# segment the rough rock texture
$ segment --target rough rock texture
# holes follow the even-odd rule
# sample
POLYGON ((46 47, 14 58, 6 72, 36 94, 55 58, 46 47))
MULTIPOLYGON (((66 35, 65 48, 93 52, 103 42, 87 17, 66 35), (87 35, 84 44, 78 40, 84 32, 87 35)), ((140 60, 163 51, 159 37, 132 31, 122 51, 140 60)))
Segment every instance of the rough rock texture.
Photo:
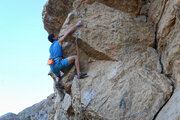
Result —
POLYGON ((74 5, 75 8, 79 8, 81 5, 82 4, 91 4, 95 2, 96 1, 104 4, 108 6, 112 7, 116 9, 118 9, 125 12, 129 13, 134 17, 138 15, 139 14, 142 7, 145 3, 145 1, 139 0, 127 0, 129 1, 125 0, 75 0, 74 5))
MULTIPOLYGON (((152 26, 140 20, 135 18, 136 19, 132 18, 129 14, 108 7, 102 4, 96 2, 94 4, 86 6, 87 10, 86 14, 83 19, 85 22, 85 26, 79 30, 79 47, 91 57, 95 57, 96 59, 111 60, 116 60, 120 59, 121 56, 125 56, 125 54, 130 54, 139 50, 139 51, 145 49, 143 48, 147 48, 148 44, 154 40, 154 30, 152 26)), ((63 25, 60 35, 64 34, 65 31, 73 25, 79 20, 82 18, 80 17, 75 14, 74 15, 75 19, 63 25)), ((68 20, 65 20, 69 21, 69 17, 68 20)))
POLYGON ((157 120, 180 120, 180 90, 179 88, 177 89, 176 90, 173 95, 169 101, 166 106, 164 106, 160 113, 158 115, 156 119, 157 120))
POLYGON ((50 117, 48 115, 50 111, 52 111, 54 103, 55 98, 56 98, 55 94, 53 94, 49 96, 48 95, 47 99, 44 100, 39 103, 36 104, 28 108, 27 108, 21 112, 19 113, 18 114, 19 119, 22 120, 30 120, 28 119, 35 120, 49 120, 46 118, 50 117))
POLYGON ((148 14, 149 18, 148 16, 149 21, 153 22, 153 23, 157 24, 161 18, 162 15, 166 4, 167 0, 154 0, 150 5, 149 11, 148 14))
POLYGON ((154 2, 152 3, 149 11, 151 11, 149 17, 150 16, 151 16, 153 22, 154 20, 157 25, 157 32, 156 39, 157 37, 158 50, 161 52, 162 56, 161 60, 164 67, 164 71, 163 72, 172 76, 177 80, 177 86, 179 83, 179 71, 178 67, 180 63, 179 62, 179 57, 180 59, 179 52, 180 54, 179 43, 180 33, 179 35, 180 26, 179 16, 180 10, 180 1, 178 0, 154 0, 154 2), (153 5, 155 5, 160 6, 162 7, 157 7, 158 10, 153 10, 157 12, 157 13, 161 13, 161 14, 158 19, 160 20, 156 20, 157 18, 153 17, 153 14, 154 14, 151 10, 153 6, 153 5), (161 6, 160 4, 161 2, 162 4, 161 6), (153 13, 152 15, 151 12, 153 13), (157 4, 158 2, 159 4, 157 4))
MULTIPOLYGON (((149 70, 143 67, 141 67, 137 64, 123 64, 123 62, 113 62, 100 61, 96 62, 90 63, 90 67, 88 73, 90 77, 80 81, 81 85, 81 101, 83 105, 86 105, 91 97, 94 98, 92 102, 88 107, 83 113, 85 118, 104 119, 134 119, 138 120, 143 119, 152 119, 154 115, 158 110, 157 108, 161 107, 163 103, 167 100, 171 90, 169 87, 169 83, 162 80, 168 80, 165 76, 158 74, 158 72, 149 70), (94 95, 92 96, 88 93, 92 93, 94 90, 94 95), (164 89, 158 89, 162 87, 164 89)), ((75 88, 72 84, 72 96, 76 98, 76 93, 78 93, 78 89, 75 88)), ((72 107, 76 110, 80 105, 75 105, 72 107)))
POLYGON ((72 8, 72 4, 73 0, 48 0, 45 6, 44 7, 42 14, 43 21, 44 23, 44 27, 47 31, 49 33, 53 33, 58 34, 57 31, 59 31, 66 18, 68 14, 71 10, 72 8))
POLYGON ((0 117, 0 120, 20 120, 16 114, 12 113, 8 113, 0 117))
POLYGON ((54 117, 55 111, 54 106, 56 98, 56 93, 55 95, 54 93, 50 95, 46 98, 48 99, 45 99, 38 103, 33 105, 32 106, 25 109, 19 113, 17 115, 12 113, 8 113, 0 117, 0 120, 52 120, 54 117))
MULTIPOLYGON (((88 5, 79 7, 80 11, 72 11, 68 16, 61 29, 59 36, 63 34, 73 25, 82 18, 86 24, 78 30, 79 36, 78 43, 80 50, 81 61, 87 61, 81 64, 88 73, 89 77, 83 80, 73 79, 74 68, 63 78, 63 82, 68 86, 64 99, 61 101, 61 97, 56 97, 56 113, 54 119, 60 118, 63 119, 132 119, 141 120, 145 119, 149 120, 153 119, 156 114, 159 110, 169 98, 171 95, 172 90, 171 81, 163 74, 161 74, 161 66, 159 63, 159 57, 156 51, 152 48, 148 47, 150 43, 154 41, 155 36, 153 24, 148 24, 144 18, 134 18, 129 14, 109 7, 103 4, 94 1, 93 3, 88 5), (84 111, 80 112, 81 108, 88 104, 90 100, 92 101, 84 111), (84 13, 80 12, 86 9, 84 13), (89 60, 88 64, 88 58, 93 60, 89 60)), ((64 55, 75 51, 72 42, 69 48, 64 50, 69 52, 64 55)))
MULTIPOLYGON (((89 77, 79 81, 74 75, 76 73, 75 66, 62 71, 66 74, 62 80, 65 85, 65 90, 59 90, 54 87, 55 95, 51 101, 50 108, 47 102, 40 103, 17 115, 26 118, 30 115, 31 117, 36 116, 32 119, 63 120, 122 120, 166 120, 164 119, 175 120, 180 119, 179 99, 178 95, 180 90, 179 86, 180 80, 180 47, 180 36, 179 32, 180 28, 180 0, 94 0, 48 0, 42 13, 43 17, 44 26, 48 33, 54 33, 59 36, 63 35, 66 31, 78 21, 83 20, 85 25, 79 29, 78 43, 80 55, 81 70, 87 72, 89 77), (44 110, 48 112, 40 114, 44 110)), ((75 34, 68 38, 70 39, 63 45, 67 46, 64 50, 64 57, 76 54, 75 46, 74 44, 75 34)), ((55 76, 51 73, 49 73, 52 77, 55 82, 55 76)))
POLYGON ((177 15, 179 11, 176 9, 175 8, 177 4, 180 4, 180 1, 176 0, 170 1, 170 0, 166 2, 166 5, 163 12, 161 19, 158 24, 157 36, 158 42, 158 47, 159 49, 162 53, 162 62, 164 66, 164 72, 172 75, 175 76, 176 71, 172 71, 175 66, 174 65, 174 64, 178 64, 180 50, 179 47, 180 42, 179 44, 180 33, 179 35, 180 23, 178 22, 180 22, 177 15))
POLYGON ((157 25, 157 30, 156 28, 157 33, 156 38, 157 38, 158 50, 161 55, 161 63, 163 67, 163 71, 162 72, 172 79, 174 79, 174 84, 175 88, 176 88, 172 97, 168 102, 162 109, 157 117, 157 120, 167 119, 172 120, 179 120, 180 118, 180 112, 179 114, 180 109, 178 105, 179 105, 179 100, 178 93, 179 95, 180 75, 180 47, 179 49, 180 43, 180 32, 179 34, 180 27, 180 23, 179 19, 180 13, 180 1, 178 0, 154 0, 152 4, 151 5, 149 13, 153 13, 153 14, 148 15, 152 17, 151 20, 155 21, 157 25), (160 16, 158 17, 153 16, 155 15, 154 13, 162 13, 158 15, 160 16), (153 10, 153 4, 155 9, 156 8, 159 10, 153 10), (158 6, 160 7, 156 7, 157 6, 158 6))

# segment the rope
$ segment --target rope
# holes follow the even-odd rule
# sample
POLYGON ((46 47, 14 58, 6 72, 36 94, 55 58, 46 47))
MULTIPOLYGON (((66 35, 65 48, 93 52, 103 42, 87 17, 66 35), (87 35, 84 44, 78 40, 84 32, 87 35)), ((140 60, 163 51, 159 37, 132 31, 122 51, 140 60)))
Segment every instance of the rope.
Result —
MULTIPOLYGON (((77 30, 76 32, 76 36, 75 43, 77 45, 78 34, 77 30)), ((79 46, 77 46, 77 47, 78 47, 79 46)))
MULTIPOLYGON (((80 120, 82 120, 82 113, 81 108, 82 110, 81 99, 81 91, 80 78, 79 80, 77 76, 79 89, 80 97, 80 120)), ((78 32, 76 30, 76 37, 75 41, 77 54, 78 60, 79 58, 78 44, 77 42, 78 36, 78 32)))

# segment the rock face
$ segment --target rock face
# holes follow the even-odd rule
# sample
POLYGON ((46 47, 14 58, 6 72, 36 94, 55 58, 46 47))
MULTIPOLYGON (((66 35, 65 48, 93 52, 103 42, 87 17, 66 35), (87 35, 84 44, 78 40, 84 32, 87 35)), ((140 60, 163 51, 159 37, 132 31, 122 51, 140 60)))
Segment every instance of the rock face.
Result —
POLYGON ((18 114, 19 119, 22 120, 30 120, 28 119, 33 120, 48 120, 48 118, 51 111, 52 113, 53 109, 54 101, 56 97, 55 94, 51 94, 51 95, 47 97, 48 98, 44 100, 39 103, 36 104, 28 108, 27 108, 21 112, 19 113, 18 114))
MULTIPOLYGON (((168 98, 168 93, 170 94, 171 89, 169 88, 170 84, 162 80, 167 80, 167 78, 159 74, 155 71, 151 71, 143 67, 138 66, 131 64, 123 64, 123 62, 114 62, 98 61, 91 64, 88 72, 90 76, 86 79, 80 81, 81 86, 81 102, 84 107, 88 102, 90 97, 94 98, 92 102, 86 109, 83 113, 84 117, 88 119, 88 118, 97 119, 114 119, 112 120, 119 119, 138 119, 136 120, 145 119, 152 119, 154 115, 158 110, 158 109, 168 98), (91 96, 92 91, 94 91, 94 95, 91 96), (162 87, 164 89, 158 89, 162 87), (165 94, 166 98, 163 98, 165 94)), ((76 94, 78 91, 74 85, 72 87, 72 97, 76 98, 76 94)), ((73 106, 74 110, 80 107, 75 105, 73 106)), ((71 103, 74 104, 74 102, 71 103)))
MULTIPOLYGON (((174 71, 172 70, 176 70, 176 66, 178 66, 179 62, 178 63, 179 57, 179 50, 180 52, 179 45, 180 44, 179 41, 180 36, 179 32, 180 26, 180 22, 178 16, 178 4, 180 4, 180 1, 176 0, 172 0, 174 1, 167 1, 165 7, 164 5, 164 10, 162 16, 162 17, 158 24, 157 36, 158 42, 158 47, 159 49, 162 53, 162 62, 164 65, 164 72, 168 74, 175 76, 173 77, 177 76, 177 72, 179 71, 174 71)), ((177 77, 176 79, 178 80, 177 77)))
MULTIPOLYGON (((84 20, 84 26, 78 29, 78 42, 80 58, 81 71, 88 73, 89 77, 81 80, 74 77, 75 71, 75 66, 68 70, 63 70, 65 76, 62 80, 65 85, 65 90, 59 90, 54 87, 55 95, 40 103, 25 110, 17 115, 18 119, 28 119, 29 115, 32 119, 39 120, 106 120, 162 120, 166 119, 173 120, 180 119, 179 99, 178 95, 180 90, 179 86, 180 80, 180 47, 180 36, 179 32, 180 28, 180 0, 94 0, 48 0, 42 12, 44 26, 48 33, 54 33, 60 36, 64 34, 70 28, 80 20, 84 20)), ((66 43, 68 45, 64 50, 64 57, 76 54, 76 49, 74 44, 75 34, 73 34, 66 43)), ((50 74, 55 82, 55 76, 51 72, 50 74)))
POLYGON ((20 120, 17 116, 16 114, 12 113, 8 113, 0 117, 0 120, 20 120))
MULTIPOLYGON (((63 78, 63 82, 68 86, 68 91, 66 88, 66 93, 64 99, 60 101, 61 96, 56 98, 56 111, 54 119, 113 119, 130 119, 141 120, 145 119, 150 120, 154 118, 159 111, 159 110, 166 102, 170 97, 173 90, 172 81, 163 74, 161 74, 163 66, 159 60, 160 58, 158 52, 149 46, 149 44, 153 43, 156 37, 154 23, 152 22, 146 22, 146 12, 144 12, 144 16, 139 16, 136 18, 124 10, 115 6, 108 1, 87 1, 85 2, 76 0, 73 4, 74 10, 70 12, 59 33, 59 36, 63 35, 68 29, 81 19, 85 22, 84 26, 78 30, 79 35, 78 44, 80 51, 80 56, 81 66, 83 66, 84 70, 88 72, 89 77, 83 80, 73 79, 74 68, 63 78), (85 106, 87 106, 82 112, 81 109, 85 106)), ((74 53, 75 49, 71 40, 71 47, 66 48, 65 56, 69 53, 74 53)), ((150 8, 146 5, 146 10, 145 11, 145 6, 141 12, 142 13, 150 8)), ((74 35, 69 39, 75 39, 74 35)))
POLYGON ((180 118, 180 98, 179 93, 180 95, 180 89, 178 88, 174 93, 170 100, 169 101, 166 106, 164 106, 160 113, 158 115, 156 119, 157 120, 179 120, 180 118))
MULTIPOLYGON (((144 50, 142 49, 147 48, 148 44, 154 40, 154 35, 153 30, 154 30, 152 26, 143 22, 138 22, 141 20, 135 19, 128 14, 108 7, 102 4, 96 2, 91 5, 87 5, 86 8, 87 9, 86 14, 83 19, 85 22, 85 26, 79 30, 79 47, 91 57, 96 57, 96 59, 111 60, 116 60, 121 59, 119 58, 126 55, 124 54, 130 54, 133 52, 138 51, 138 49, 144 50)), ((62 27, 61 32, 60 34, 64 34, 65 31, 72 26, 79 20, 82 18, 80 17, 75 15, 73 16, 77 19, 74 19, 68 24, 65 23, 62 27)))
POLYGON ((57 31, 59 31, 63 23, 66 18, 68 13, 71 11, 72 5, 73 0, 48 0, 45 6, 44 7, 42 14, 43 21, 44 23, 44 27, 48 32, 49 33, 53 33, 57 34, 57 31))
POLYGON ((146 2, 147 1, 137 0, 127 0, 129 1, 125 0, 85 0, 87 1, 81 0, 75 0, 74 4, 76 9, 77 8, 80 7, 80 3, 87 2, 85 3, 91 4, 95 2, 96 1, 100 3, 102 3, 110 7, 112 7, 120 10, 126 12, 130 13, 133 17, 138 16, 136 15, 140 14, 140 11, 142 7, 146 2))
MULTIPOLYGON (((158 7, 157 3, 164 3, 160 6, 164 9, 159 9, 155 12, 161 13, 160 17, 159 15, 159 20, 157 20, 154 18, 152 18, 155 22, 157 25, 157 37, 158 49, 162 54, 162 58, 161 60, 164 67, 164 73, 168 74, 174 78, 175 78, 177 83, 176 86, 179 86, 179 69, 178 67, 180 63, 179 60, 180 57, 179 56, 180 51, 179 46, 179 40, 180 36, 179 32, 180 26, 179 12, 180 6, 179 7, 180 1, 178 0, 171 0, 173 1, 167 0, 153 0, 155 1, 151 4, 156 4, 158 7)), ((153 17, 152 13, 150 16, 152 15, 153 17)))
POLYGON ((12 113, 8 113, 0 117, 0 120, 48 120, 54 118, 54 113, 52 112, 56 111, 54 109, 54 102, 56 97, 55 94, 51 94, 51 95, 46 98, 48 99, 45 99, 42 101, 36 104, 35 104, 32 106, 25 109, 19 113, 17 115, 12 113), (53 117, 52 115, 53 113, 53 117))

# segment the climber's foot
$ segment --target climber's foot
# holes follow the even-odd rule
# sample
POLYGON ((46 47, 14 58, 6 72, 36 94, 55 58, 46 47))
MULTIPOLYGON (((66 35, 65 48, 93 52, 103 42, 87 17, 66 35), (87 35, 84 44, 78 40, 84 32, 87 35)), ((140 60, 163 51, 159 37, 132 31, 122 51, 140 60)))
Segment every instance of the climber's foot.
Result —
POLYGON ((82 73, 78 75, 78 79, 80 79, 88 77, 87 73, 82 73))
POLYGON ((59 81, 56 81, 56 88, 59 89, 57 88, 64 89, 64 85, 60 84, 59 81))

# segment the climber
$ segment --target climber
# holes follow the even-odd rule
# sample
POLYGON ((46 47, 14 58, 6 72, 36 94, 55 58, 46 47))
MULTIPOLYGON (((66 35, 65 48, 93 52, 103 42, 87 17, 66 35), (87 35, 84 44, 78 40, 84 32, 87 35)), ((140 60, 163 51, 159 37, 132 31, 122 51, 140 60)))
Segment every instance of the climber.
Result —
POLYGON ((66 35, 64 35, 59 38, 60 37, 53 35, 55 34, 49 34, 48 39, 52 44, 51 45, 49 49, 50 54, 50 58, 48 62, 48 66, 49 64, 50 66, 51 71, 55 74, 58 80, 56 80, 56 88, 58 84, 59 85, 61 86, 58 87, 64 88, 64 87, 61 82, 61 84, 60 83, 61 76, 60 74, 60 70, 64 68, 69 66, 70 64, 75 63, 76 71, 77 71, 77 75, 79 79, 84 77, 88 75, 85 73, 81 73, 80 70, 79 64, 79 60, 77 55, 71 56, 63 59, 62 56, 63 58, 63 51, 62 46, 63 42, 67 39, 67 37, 73 34, 79 27, 83 26, 83 22, 82 21, 78 21, 76 25, 70 28, 65 34, 66 35))

